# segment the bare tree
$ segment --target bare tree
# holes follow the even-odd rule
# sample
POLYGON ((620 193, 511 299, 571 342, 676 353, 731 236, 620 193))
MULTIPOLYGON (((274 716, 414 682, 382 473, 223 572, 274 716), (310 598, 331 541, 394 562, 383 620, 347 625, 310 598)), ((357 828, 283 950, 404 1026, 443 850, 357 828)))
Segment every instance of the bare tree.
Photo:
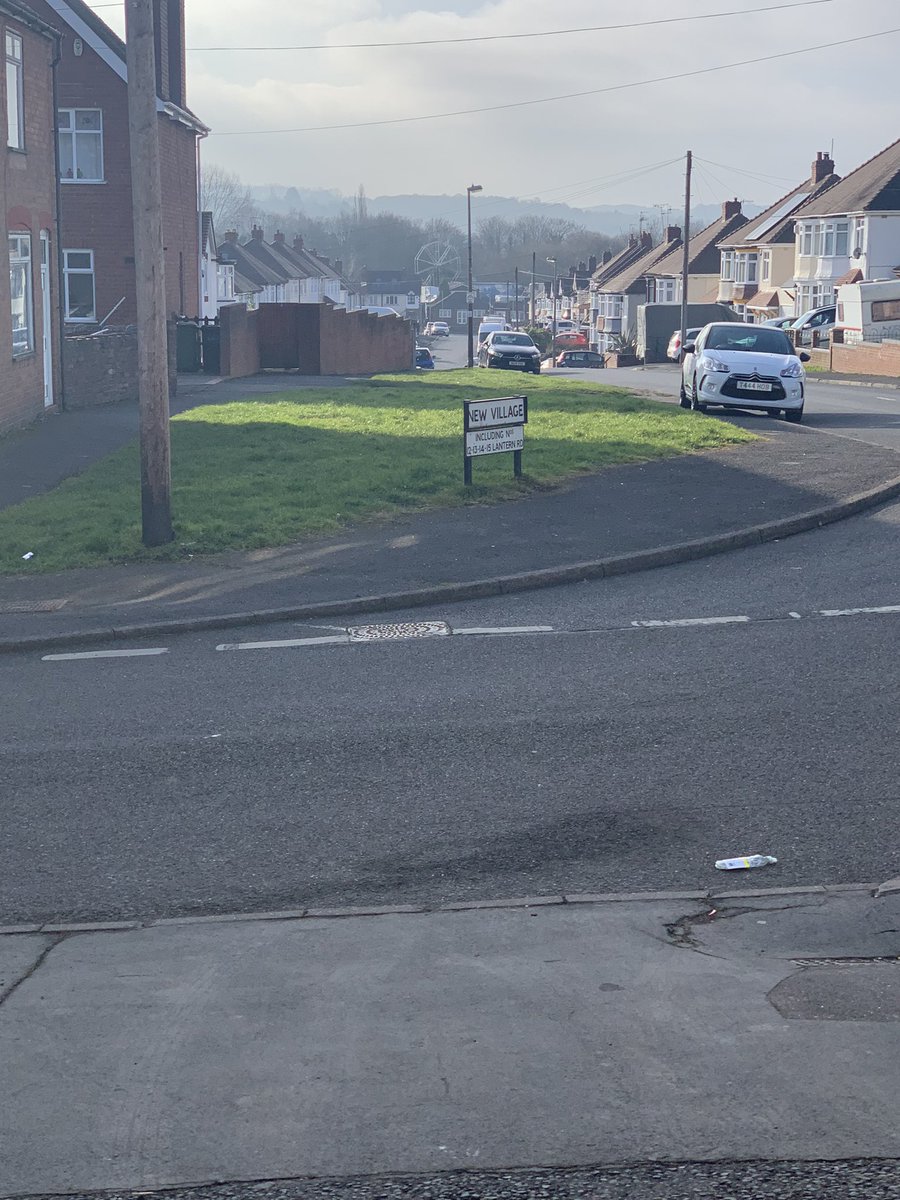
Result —
POLYGON ((220 237, 228 230, 233 230, 247 235, 258 214, 258 209, 253 200, 250 188, 244 184, 236 173, 229 171, 218 164, 206 164, 201 171, 200 203, 202 211, 212 211, 214 225, 220 237))

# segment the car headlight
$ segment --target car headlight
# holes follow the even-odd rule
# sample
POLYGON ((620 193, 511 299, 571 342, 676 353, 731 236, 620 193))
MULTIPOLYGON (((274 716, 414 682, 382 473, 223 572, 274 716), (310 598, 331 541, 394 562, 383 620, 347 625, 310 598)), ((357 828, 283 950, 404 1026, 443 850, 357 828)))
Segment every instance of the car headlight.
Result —
POLYGON ((702 371, 713 372, 721 372, 728 373, 731 368, 720 360, 708 355, 703 355, 699 361, 699 366, 702 371))
POLYGON ((780 372, 781 376, 787 378, 799 378, 803 372, 803 367, 799 361, 794 361, 780 372))

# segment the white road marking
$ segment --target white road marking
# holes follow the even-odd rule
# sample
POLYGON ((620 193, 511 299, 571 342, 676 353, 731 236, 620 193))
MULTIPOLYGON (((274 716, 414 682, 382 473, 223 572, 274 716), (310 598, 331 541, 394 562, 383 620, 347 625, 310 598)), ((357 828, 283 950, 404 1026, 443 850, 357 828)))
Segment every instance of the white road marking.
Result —
POLYGON ((42 661, 65 661, 87 659, 96 659, 161 655, 169 652, 167 648, 145 648, 139 649, 106 650, 89 652, 54 654, 42 656, 42 661))
POLYGON ((532 626, 528 627, 480 627, 458 628, 453 630, 453 635, 512 635, 545 633, 554 632, 553 627, 547 626, 532 626))
POLYGON ((787 615, 794 619, 802 619, 801 614, 797 612, 792 611, 787 615))
POLYGON ((750 621, 749 616, 743 615, 728 616, 663 620, 648 620, 632 621, 631 626, 639 628, 686 627, 695 626, 716 625, 736 623, 746 623, 750 621))
POLYGON ((349 645, 350 639, 346 633, 341 635, 308 638, 291 639, 216 645, 216 651, 225 651, 273 649, 279 649, 321 645, 349 645))
POLYGON ((893 614, 900 613, 900 605, 891 605, 889 606, 852 608, 841 610, 819 610, 817 614, 824 617, 836 617, 871 614, 893 614))

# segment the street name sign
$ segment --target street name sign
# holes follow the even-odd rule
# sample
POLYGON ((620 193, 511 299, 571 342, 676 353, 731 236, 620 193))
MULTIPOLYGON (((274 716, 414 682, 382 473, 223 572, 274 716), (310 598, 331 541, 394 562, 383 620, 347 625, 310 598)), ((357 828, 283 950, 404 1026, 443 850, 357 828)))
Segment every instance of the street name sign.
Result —
POLYGON ((512 452, 514 457, 513 466, 515 477, 522 474, 521 456, 524 445, 524 427, 528 419, 528 401, 525 395, 517 395, 492 399, 464 401, 464 481, 467 485, 472 483, 472 459, 486 455, 512 452))

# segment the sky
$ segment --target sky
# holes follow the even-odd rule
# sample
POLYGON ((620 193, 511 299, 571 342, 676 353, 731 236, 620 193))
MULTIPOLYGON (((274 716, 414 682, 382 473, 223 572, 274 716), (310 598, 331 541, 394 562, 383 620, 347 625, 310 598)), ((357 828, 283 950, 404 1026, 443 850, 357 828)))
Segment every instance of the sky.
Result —
MULTIPOLYGON (((186 0, 189 105, 213 131, 202 147, 202 159, 237 172, 245 182, 355 192, 361 183, 369 196, 415 192, 457 195, 476 182, 490 195, 520 196, 587 207, 594 204, 681 205, 685 149, 695 154, 694 192, 700 202, 717 203, 729 196, 766 205, 805 178, 817 151, 834 149, 837 172, 843 175, 900 136, 900 92, 895 83, 900 56, 900 0, 824 0, 786 8, 780 0, 569 0, 558 6, 543 0, 444 0, 186 0), (541 33, 511 40, 355 49, 295 50, 284 47, 460 38, 541 33), (643 81, 759 58, 762 62, 665 82, 643 81), (513 108, 502 106, 599 89, 600 93, 513 108), (558 34, 549 31, 626 24, 626 29, 558 34), (838 45, 788 57, 771 57, 825 43, 838 45), (270 132, 332 125, 363 126, 302 132, 270 132), (363 124, 408 117, 424 118, 400 124, 363 124), (673 16, 692 20, 633 27, 673 16), (437 115, 471 109, 487 110, 461 117, 437 115)), ((123 33, 123 6, 89 2, 118 32, 123 33)))

